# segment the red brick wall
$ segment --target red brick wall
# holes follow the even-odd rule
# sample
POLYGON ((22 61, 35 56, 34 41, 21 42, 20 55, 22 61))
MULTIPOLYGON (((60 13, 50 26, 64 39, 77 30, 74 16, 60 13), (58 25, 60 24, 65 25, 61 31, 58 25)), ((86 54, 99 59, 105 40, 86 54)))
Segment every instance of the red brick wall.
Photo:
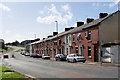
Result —
MULTIPOLYGON (((97 43, 98 41, 98 26, 94 26, 96 27, 92 27, 78 32, 72 34, 71 38, 72 42, 71 40, 72 44, 71 49, 71 53, 76 53, 75 46, 78 46, 78 54, 79 52, 79 45, 81 45, 82 43, 83 47, 83 55, 86 59, 86 60, 90 61, 94 61, 94 47, 93 43, 97 43), (91 30, 91 41, 88 41, 86 37, 85 36, 85 32, 89 31, 87 30, 91 30), (91 46, 91 58, 88 57, 88 46, 91 46), (78 33, 81 33, 81 41, 79 41, 77 40, 78 36, 78 33), (75 41, 73 44, 73 34, 75 34, 75 41)), ((55 38, 57 39, 54 39, 52 41, 52 46, 51 48, 50 40, 48 41, 42 42, 41 42, 37 44, 33 44, 32 47, 33 51, 37 46, 38 51, 39 49, 40 51, 41 52, 37 51, 41 54, 43 54, 47 52, 47 50, 45 50, 45 48, 48 49, 46 48, 51 49, 52 47, 53 52, 53 56, 54 58, 56 53, 54 52, 54 48, 56 51, 57 47, 57 45, 59 46, 60 46, 59 43, 59 38, 55 38), (57 44, 56 46, 55 44, 54 46, 54 41, 57 40, 58 43, 57 44), (48 46, 47 43, 47 42, 48 42, 48 46)), ((60 37, 61 39, 61 45, 64 46, 64 42, 63 44, 64 40, 64 35, 60 37)), ((48 55, 49 53, 51 57, 52 57, 51 53, 52 55, 51 51, 48 51, 48 55)), ((27 51, 29 48, 27 45, 26 47, 27 51)), ((61 51, 62 54, 62 47, 60 47, 61 51)), ((57 52, 60 53, 60 51, 57 52)))
POLYGON ((82 43, 83 47, 83 55, 86 59, 88 61, 94 61, 94 47, 93 43, 99 42, 98 41, 98 27, 97 26, 95 27, 90 28, 80 31, 81 32, 76 32, 75 35, 75 43, 73 43, 73 33, 72 36, 72 53, 76 53, 75 46, 78 46, 78 55, 79 53, 79 45, 81 45, 82 43), (91 41, 88 41, 86 37, 85 36, 85 32, 89 30, 91 30, 91 41), (88 46, 91 46, 91 58, 88 57, 88 46), (78 36, 78 33, 81 33, 81 40, 79 41, 77 40, 78 36))

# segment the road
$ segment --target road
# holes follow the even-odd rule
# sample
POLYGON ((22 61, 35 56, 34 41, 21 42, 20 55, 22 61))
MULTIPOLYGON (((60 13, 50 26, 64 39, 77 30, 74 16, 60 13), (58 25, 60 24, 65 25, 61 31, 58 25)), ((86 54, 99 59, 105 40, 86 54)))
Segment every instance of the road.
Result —
MULTIPOLYGON (((40 58, 33 58, 19 54, 19 52, 14 53, 14 51, 11 51, 7 54, 9 54, 9 59, 3 59, 2 61, 2 65, 6 66, 12 69, 25 75, 28 75, 33 77, 34 78, 118 78, 118 68, 112 67, 97 66, 93 65, 84 65, 84 63, 74 63, 60 62, 59 60, 59 62, 52 60, 44 60, 40 58), (15 58, 11 58, 11 54, 14 54, 15 56, 15 58)), ((21 48, 15 47, 13 48, 16 50, 21 48)))

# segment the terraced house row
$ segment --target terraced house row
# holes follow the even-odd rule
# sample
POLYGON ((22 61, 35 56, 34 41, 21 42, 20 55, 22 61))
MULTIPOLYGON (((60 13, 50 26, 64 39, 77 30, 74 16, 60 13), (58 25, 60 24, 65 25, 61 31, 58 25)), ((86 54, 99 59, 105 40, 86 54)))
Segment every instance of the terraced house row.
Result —
POLYGON ((120 48, 120 37, 118 36, 120 33, 119 34, 120 26, 120 21, 119 23, 120 15, 120 11, 117 11, 113 13, 108 15, 107 13, 101 13, 99 14, 99 18, 95 20, 91 18, 87 18, 86 21, 85 25, 84 22, 77 22, 77 27, 75 27, 65 28, 65 31, 61 33, 58 34, 58 32, 53 32, 53 35, 48 36, 47 38, 43 38, 42 40, 26 45, 26 51, 30 53, 37 53, 42 54, 46 53, 50 55, 52 59, 53 58, 54 58, 56 54, 62 54, 67 55, 73 53, 78 54, 85 57, 87 61, 91 61, 98 62, 102 56, 106 54, 105 50, 108 50, 108 47, 110 50, 114 48, 114 50, 117 52, 113 52, 111 55, 111 52, 109 52, 111 57, 110 56, 111 61, 109 62, 118 62, 118 55, 120 48))

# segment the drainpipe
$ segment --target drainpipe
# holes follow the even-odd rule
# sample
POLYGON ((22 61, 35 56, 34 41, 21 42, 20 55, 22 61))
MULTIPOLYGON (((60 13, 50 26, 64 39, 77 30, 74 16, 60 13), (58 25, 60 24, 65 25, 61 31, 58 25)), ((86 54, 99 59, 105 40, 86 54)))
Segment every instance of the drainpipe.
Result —
POLYGON ((98 55, 99 59, 99 63, 102 67, 102 59, 101 55, 102 47, 100 40, 100 36, 99 33, 100 33, 99 29, 100 23, 98 26, 98 38, 99 42, 98 46, 99 50, 98 48, 98 53, 99 57, 98 55))

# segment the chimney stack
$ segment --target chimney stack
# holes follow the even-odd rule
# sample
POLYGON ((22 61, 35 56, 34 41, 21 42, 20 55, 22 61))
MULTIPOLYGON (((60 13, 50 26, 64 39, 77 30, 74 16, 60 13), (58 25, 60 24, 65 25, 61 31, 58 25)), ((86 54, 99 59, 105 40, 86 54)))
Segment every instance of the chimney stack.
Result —
POLYGON ((53 36, 57 35, 59 33, 57 32, 53 32, 53 36))
POLYGON ((89 23, 95 20, 92 18, 87 18, 86 22, 89 23))
POLYGON ((85 22, 77 22, 77 27, 82 26, 84 23, 85 22))
POLYGON ((49 35, 47 38, 54 37, 51 35, 49 35))
POLYGON ((68 31, 72 28, 65 28, 65 31, 68 31))
POLYGON ((74 27, 70 27, 70 29, 74 29, 74 27))
POLYGON ((107 13, 100 13, 99 16, 99 18, 103 18, 107 16, 109 14, 107 13))

